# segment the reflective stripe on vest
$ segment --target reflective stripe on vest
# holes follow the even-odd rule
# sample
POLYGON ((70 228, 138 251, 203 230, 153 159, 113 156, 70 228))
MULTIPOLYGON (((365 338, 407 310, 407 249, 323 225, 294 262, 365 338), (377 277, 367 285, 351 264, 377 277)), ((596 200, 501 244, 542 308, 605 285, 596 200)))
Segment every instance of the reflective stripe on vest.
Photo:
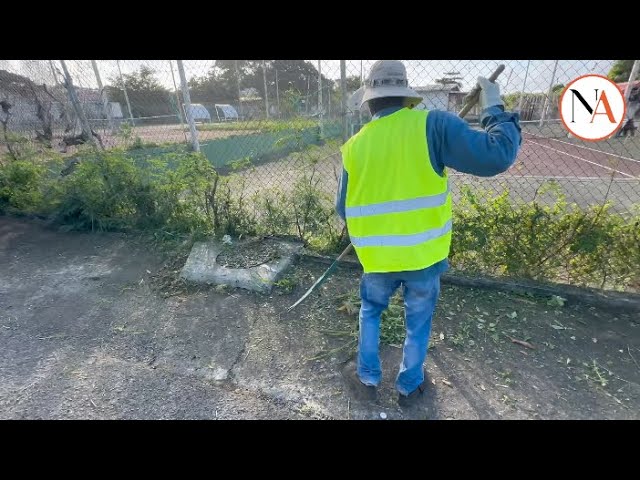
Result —
POLYGON ((346 207, 346 216, 353 217, 371 216, 389 213, 397 213, 426 208, 442 206, 446 203, 449 191, 448 187, 444 193, 412 199, 392 201, 364 206, 352 207, 346 207))
POLYGON ((450 232, 452 227, 452 222, 450 219, 444 226, 427 230, 421 233, 406 235, 383 235, 360 237, 350 237, 352 244, 356 247, 369 247, 408 246, 414 246, 443 236, 450 232))

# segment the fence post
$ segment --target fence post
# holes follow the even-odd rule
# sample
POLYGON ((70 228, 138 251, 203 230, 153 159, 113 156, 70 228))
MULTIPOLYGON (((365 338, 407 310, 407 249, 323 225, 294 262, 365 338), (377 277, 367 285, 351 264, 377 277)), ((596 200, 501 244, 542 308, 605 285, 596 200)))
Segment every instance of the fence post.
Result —
POLYGON ((184 138, 187 144, 188 140, 186 135, 184 122, 183 117, 182 106, 179 98, 177 86, 175 79, 174 71, 171 59, 169 60, 170 70, 171 70, 172 80, 174 88, 174 93, 176 104, 177 112, 184 138))
MULTIPOLYGON (((521 94, 519 100, 517 110, 521 113, 523 102, 525 92, 525 88, 527 80, 529 68, 530 66, 531 60, 528 60, 523 83, 522 88, 521 94)), ((524 120, 524 118, 521 119, 524 120)))
POLYGON ((192 147, 195 152, 199 152, 200 148, 197 131, 195 127, 191 105, 190 95, 187 83, 182 59, 177 61, 178 70, 181 83, 184 105, 185 105, 187 120, 189 125, 192 147))
POLYGON ((97 142, 93 135, 91 128, 84 112, 81 106, 68 69, 64 60, 60 60, 60 61, 65 79, 66 87, 69 94, 69 97, 77 116, 80 121, 83 135, 92 145, 97 146, 97 142))
POLYGON ((348 138, 347 111, 346 105, 347 101, 346 96, 346 60, 340 60, 340 71, 341 105, 342 124, 343 130, 343 142, 347 142, 348 138))
POLYGON ((54 80, 56 86, 59 86, 60 84, 56 70, 56 69, 53 64, 53 60, 49 60, 49 63, 51 71, 53 76, 53 80, 54 80))
POLYGON ((280 99, 279 94, 278 77, 278 73, 277 68, 276 70, 274 65, 275 74, 276 90, 277 110, 277 114, 278 118, 281 118, 280 99))
POLYGON ((133 115, 132 110, 127 91, 125 82, 122 73, 120 66, 119 60, 116 60, 117 66, 119 73, 120 79, 122 83, 123 92, 125 97, 126 104, 129 111, 129 116, 133 127, 134 125, 135 127, 135 123, 133 115))
POLYGON ((558 65, 559 60, 556 60, 554 66, 548 91, 546 96, 544 99, 540 122, 539 123, 539 127, 542 127, 544 123, 546 115, 546 111, 548 107, 548 103, 550 99, 552 94, 552 90, 558 65))
MULTIPOLYGON (((361 60, 360 63, 360 87, 364 87, 363 67, 363 60, 361 60)), ((358 109, 358 128, 362 127, 362 108, 358 109)))
POLYGON ((321 139, 324 138, 323 112, 323 107, 322 84, 322 79, 321 60, 318 60, 318 70, 319 74, 318 81, 318 105, 319 113, 320 131, 320 135, 321 139))
POLYGON ((262 62, 263 73, 263 77, 264 89, 265 100, 266 118, 269 119, 269 109, 268 94, 267 87, 266 66, 266 62, 264 59, 262 62))
POLYGON ((640 60, 635 60, 629 77, 628 83, 626 87, 624 95, 625 102, 628 106, 629 97, 632 89, 632 85, 636 78, 640 69, 640 60))
POLYGON ((116 129, 110 109, 108 95, 106 91, 103 86, 97 64, 95 60, 91 60, 92 65, 101 97, 103 102, 103 106, 104 112, 107 118, 111 132, 114 133, 116 129))
POLYGON ((238 98, 238 110, 239 120, 242 120, 242 113, 241 92, 241 84, 239 70, 238 65, 238 61, 234 59, 234 66, 236 77, 237 82, 238 98))

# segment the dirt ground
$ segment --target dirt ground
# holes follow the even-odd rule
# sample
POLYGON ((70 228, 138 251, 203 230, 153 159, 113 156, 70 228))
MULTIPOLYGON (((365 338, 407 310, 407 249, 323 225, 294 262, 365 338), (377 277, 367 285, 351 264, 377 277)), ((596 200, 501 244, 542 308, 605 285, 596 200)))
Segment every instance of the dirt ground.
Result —
POLYGON ((359 273, 343 268, 319 292, 289 314, 284 311, 326 267, 309 261, 300 261, 270 296, 212 287, 185 286, 174 280, 183 258, 169 260, 138 238, 122 235, 59 233, 31 221, 0 216, 0 418, 111 419, 137 418, 206 419, 380 419, 383 412, 388 419, 640 419, 640 316, 619 314, 577 305, 550 305, 547 299, 445 285, 433 325, 432 340, 426 365, 433 383, 421 404, 404 410, 397 405, 393 382, 402 353, 398 346, 382 347, 384 375, 379 404, 364 403, 350 397, 340 371, 350 352, 357 314, 345 310, 342 295, 356 290, 359 273))

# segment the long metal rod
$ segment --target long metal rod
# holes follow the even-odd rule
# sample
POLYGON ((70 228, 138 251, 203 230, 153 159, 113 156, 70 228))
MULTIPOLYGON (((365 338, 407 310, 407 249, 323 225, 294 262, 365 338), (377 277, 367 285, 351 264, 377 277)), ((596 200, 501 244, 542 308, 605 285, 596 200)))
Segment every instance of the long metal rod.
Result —
POLYGON ((521 94, 519 100, 517 109, 520 114, 522 115, 521 111, 522 109, 523 101, 525 92, 525 88, 527 80, 531 60, 528 60, 523 83, 522 88, 521 94))
POLYGON ((625 102, 628 104, 629 97, 632 90, 633 84, 640 70, 640 60, 635 60, 629 77, 628 83, 625 90, 624 95, 625 102))
POLYGON ((132 110, 127 91, 126 86, 120 66, 119 60, 116 60, 116 62, 119 73, 120 78, 122 83, 122 87, 125 98, 126 103, 129 111, 129 116, 133 127, 134 125, 135 127, 135 121, 134 119, 132 110))
POLYGON ((278 78, 278 73, 277 68, 276 70, 274 66, 275 73, 276 91, 277 112, 277 114, 279 119, 281 115, 280 112, 280 99, 279 95, 278 78))
POLYGON ((107 118, 110 130, 113 134, 116 130, 113 118, 110 107, 109 100, 107 92, 104 88, 101 79, 100 73, 97 64, 95 60, 91 60, 92 65, 103 104, 104 113, 107 118))
POLYGON ((184 68, 183 61, 181 60, 177 60, 177 64, 179 76, 180 79, 184 105, 186 110, 187 121, 189 126, 192 149, 196 152, 200 151, 198 136, 193 115, 193 110, 191 105, 190 94, 184 68))
POLYGON ((263 77, 264 89, 265 111, 266 118, 269 119, 269 107, 267 82, 266 69, 266 62, 264 59, 262 62, 263 77))
POLYGON ((185 141, 185 143, 188 143, 188 138, 187 138, 185 126, 182 112, 185 111, 182 105, 178 94, 178 90, 176 82, 175 77, 172 61, 169 60, 170 69, 174 88, 174 93, 175 97, 178 116, 185 141))
POLYGON ((553 90, 552 91, 559 60, 556 60, 554 66, 547 94, 544 99, 540 122, 538 123, 541 128, 544 124, 546 117, 546 113, 550 100, 553 90))
POLYGON ((321 139, 324 138, 323 110, 322 82, 322 77, 321 60, 318 60, 318 105, 319 117, 320 135, 321 139))
POLYGON ((342 130, 343 128, 343 142, 347 142, 348 138, 347 111, 346 86, 346 60, 340 60, 340 80, 341 102, 342 130))
POLYGON ((237 60, 234 60, 234 67, 236 78, 238 94, 238 106, 239 120, 241 120, 242 114, 242 110, 241 89, 241 83, 239 69, 237 60))
MULTIPOLYGON (((351 252, 354 246, 350 243, 342 252, 330 266, 316 281, 294 304, 289 307, 287 311, 290 311, 305 300, 311 293, 326 281, 342 259, 351 252)), ((475 105, 479 100, 480 88, 477 84, 467 97, 467 103, 458 114, 459 117, 463 118, 475 105)), ((500 74, 504 71, 505 65, 501 64, 492 74, 489 78, 490 82, 495 82, 500 74)))
POLYGON ((60 62, 63 72, 69 97, 73 107, 80 122, 81 128, 86 141, 95 146, 99 145, 98 144, 95 139, 91 128, 84 111, 80 103, 71 75, 64 60, 60 60, 60 62))

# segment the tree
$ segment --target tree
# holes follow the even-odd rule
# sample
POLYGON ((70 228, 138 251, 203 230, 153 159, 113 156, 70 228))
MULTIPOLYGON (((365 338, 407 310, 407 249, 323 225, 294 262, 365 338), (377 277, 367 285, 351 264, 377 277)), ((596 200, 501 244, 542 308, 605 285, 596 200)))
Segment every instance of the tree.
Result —
POLYGON ((192 77, 188 84, 192 102, 197 103, 232 103, 236 101, 238 96, 237 87, 234 88, 229 81, 222 78, 218 78, 214 75, 211 74, 198 77, 192 77))
MULTIPOLYGON (((190 91, 193 101, 204 103, 234 103, 238 101, 238 81, 236 73, 236 63, 240 79, 241 89, 253 88, 259 92, 260 98, 264 97, 263 60, 218 60, 205 76, 191 78, 189 83, 190 91)), ((277 88, 280 93, 287 91, 298 91, 305 95, 317 94, 318 78, 318 72, 315 66, 310 62, 299 60, 266 60, 264 64, 266 68, 267 86, 267 92, 270 98, 276 98, 276 70, 278 82, 277 88)), ((335 82, 322 75, 323 88, 332 88, 335 82)))
POLYGON ((634 60, 616 60, 616 61, 610 70, 608 74, 608 78, 617 83, 622 82, 627 82, 629 78, 633 66, 634 60))
MULTIPOLYGON (((347 77, 346 78, 346 88, 347 92, 352 92, 358 89, 361 85, 360 77, 358 76, 349 76, 347 77)), ((339 81, 337 86, 339 87, 339 81)))
POLYGON ((560 95, 566 86, 563 84, 557 84, 552 87, 552 93, 558 95, 560 95))
POLYGON ((133 73, 110 79, 111 85, 105 87, 108 93, 110 100, 114 102, 119 102, 122 107, 126 109, 126 100, 124 96, 123 87, 126 87, 132 110, 132 117, 147 117, 173 114, 170 99, 170 92, 154 77, 155 71, 146 66, 142 66, 139 71, 133 73))

